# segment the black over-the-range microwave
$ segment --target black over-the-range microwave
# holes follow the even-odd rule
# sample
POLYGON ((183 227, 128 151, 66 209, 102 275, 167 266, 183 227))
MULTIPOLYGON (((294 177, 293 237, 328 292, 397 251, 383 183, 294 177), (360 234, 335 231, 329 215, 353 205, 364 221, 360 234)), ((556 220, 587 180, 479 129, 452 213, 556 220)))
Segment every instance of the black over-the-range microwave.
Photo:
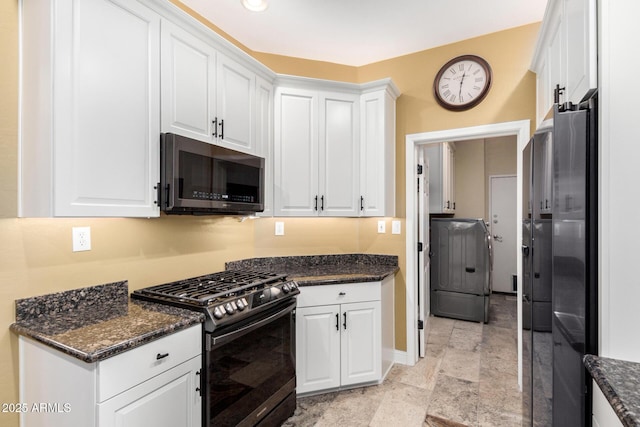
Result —
POLYGON ((264 158, 244 153, 170 133, 162 133, 161 137, 160 198, 161 210, 168 214, 192 214, 197 215, 220 214, 232 214, 247 215, 264 210, 264 158))

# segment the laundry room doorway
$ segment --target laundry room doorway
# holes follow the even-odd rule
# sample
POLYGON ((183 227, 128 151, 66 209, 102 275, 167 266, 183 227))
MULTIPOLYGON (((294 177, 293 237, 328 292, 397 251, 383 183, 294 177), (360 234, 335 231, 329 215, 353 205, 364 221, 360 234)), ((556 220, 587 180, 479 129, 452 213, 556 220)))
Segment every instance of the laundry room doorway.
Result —
MULTIPOLYGON (((406 296, 406 317, 407 347, 405 355, 405 364, 414 365, 420 357, 420 326, 428 330, 428 325, 420 323, 420 318, 418 301, 421 295, 426 296, 425 280, 419 281, 418 276, 420 269, 419 257, 426 255, 419 249, 418 241, 419 205, 419 197, 417 173, 420 153, 426 145, 452 141, 466 141, 482 138, 492 138, 512 135, 516 137, 517 153, 517 177, 516 218, 522 218, 521 205, 522 196, 521 191, 522 163, 521 152, 530 136, 530 120, 517 121, 477 126, 472 127, 420 133, 406 135, 405 140, 406 237, 406 296)), ((522 336, 518 335, 518 375, 520 386, 522 375, 522 336)), ((516 242, 521 241, 521 227, 516 227, 516 242)), ((521 276, 521 262, 517 257, 517 277, 521 276)), ((515 244, 512 250, 519 253, 519 245, 515 244)), ((521 313, 522 308, 518 298, 518 312, 521 313)), ((522 292, 519 287, 518 296, 522 292)), ((519 313, 519 325, 521 317, 519 313)))

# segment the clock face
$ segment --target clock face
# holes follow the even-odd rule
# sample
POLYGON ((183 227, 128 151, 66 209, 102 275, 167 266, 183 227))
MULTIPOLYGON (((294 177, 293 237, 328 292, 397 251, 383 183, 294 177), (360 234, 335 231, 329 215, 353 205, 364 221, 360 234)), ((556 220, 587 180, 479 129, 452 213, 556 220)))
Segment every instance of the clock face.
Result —
POLYGON ((479 57, 472 55, 465 55, 453 59, 445 64, 438 73, 434 81, 434 95, 439 104, 448 109, 459 111, 469 109, 481 102, 487 94, 491 85, 491 69, 486 61, 479 57))

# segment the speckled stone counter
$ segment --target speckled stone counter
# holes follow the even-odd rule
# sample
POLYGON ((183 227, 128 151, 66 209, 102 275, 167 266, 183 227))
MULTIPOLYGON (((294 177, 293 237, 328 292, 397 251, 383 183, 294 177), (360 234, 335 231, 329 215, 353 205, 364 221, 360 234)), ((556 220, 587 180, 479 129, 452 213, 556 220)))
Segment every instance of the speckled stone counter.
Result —
POLYGON ((16 322, 9 327, 14 332, 28 337, 89 363, 99 361, 188 327, 203 322, 204 316, 200 313, 168 306, 139 301, 130 301, 128 294, 128 283, 124 281, 18 300, 16 302, 16 322))
POLYGON ((618 417, 626 427, 636 427, 640 426, 640 363, 619 360, 589 355, 584 356, 584 363, 587 369, 611 405, 618 417))
POLYGON ((225 269, 249 269, 286 274, 289 279, 296 280, 300 286, 321 285, 343 283, 370 282, 381 281, 387 276, 395 274, 398 270, 398 257, 389 255, 355 254, 344 254, 340 255, 318 255, 253 258, 225 263, 225 269))

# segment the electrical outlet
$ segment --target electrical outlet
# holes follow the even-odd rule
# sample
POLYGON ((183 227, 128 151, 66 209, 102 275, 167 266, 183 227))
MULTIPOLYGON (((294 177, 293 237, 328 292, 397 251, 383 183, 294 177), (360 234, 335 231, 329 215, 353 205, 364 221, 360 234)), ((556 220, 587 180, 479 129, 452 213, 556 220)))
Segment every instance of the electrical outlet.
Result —
POLYGON ((379 220, 377 230, 378 228, 378 233, 385 233, 386 231, 386 224, 384 220, 379 220))
POLYGON ((91 250, 91 238, 90 227, 72 227, 73 252, 83 251, 87 251, 91 250))
POLYGON ((275 235, 277 236, 281 236, 285 234, 284 231, 284 222, 277 221, 276 223, 275 221, 275 235))

